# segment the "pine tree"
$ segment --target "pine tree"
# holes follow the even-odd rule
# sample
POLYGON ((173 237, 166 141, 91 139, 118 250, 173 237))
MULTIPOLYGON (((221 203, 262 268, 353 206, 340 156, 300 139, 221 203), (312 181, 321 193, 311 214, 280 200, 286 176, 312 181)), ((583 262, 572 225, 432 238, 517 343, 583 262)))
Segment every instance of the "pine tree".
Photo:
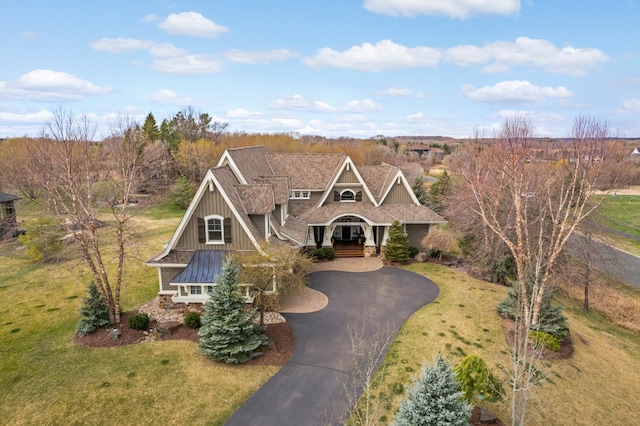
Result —
POLYGON ((391 261, 403 263, 409 261, 409 241, 408 236, 400 222, 396 220, 394 221, 389 230, 386 246, 385 257, 391 261))
POLYGON ((401 401, 400 408, 393 422, 395 426, 409 426, 432 425, 436 426, 457 425, 467 425, 471 415, 472 407, 465 399, 450 365, 438 355, 434 364, 423 366, 422 372, 419 378, 408 391, 406 399, 401 401))
POLYGON ((430 189, 429 193, 427 197, 427 205, 433 210, 438 213, 442 213, 444 211, 444 207, 443 203, 444 197, 450 193, 452 187, 451 176, 445 170, 432 185, 430 189))
POLYGON ((143 132, 150 142, 156 141, 156 140, 160 139, 160 132, 157 125, 155 118, 151 112, 147 116, 143 125, 143 132))
POLYGON ((187 177, 180 175, 171 189, 172 190, 170 198, 173 205, 181 209, 185 209, 186 210, 191 202, 195 192, 192 186, 187 177))
POLYGON ((225 262, 222 269, 210 294, 210 299, 205 305, 205 313, 202 319, 202 325, 198 333, 201 337, 198 348, 207 355, 218 361, 239 364, 249 360, 252 351, 267 342, 267 338, 255 324, 253 320, 256 314, 255 310, 245 311, 243 299, 239 289, 239 273, 237 263, 229 257, 225 262))
POLYGON ((80 310, 80 313, 82 317, 77 326, 77 332, 83 336, 92 332, 98 328, 106 326, 110 324, 109 314, 109 310, 102 297, 95 282, 92 281, 89 286, 88 293, 89 293, 88 297, 83 299, 83 304, 80 310))
POLYGON ((412 189, 416 197, 422 206, 423 205, 427 205, 427 195, 425 190, 423 178, 419 175, 414 181, 413 186, 412 184, 412 189))

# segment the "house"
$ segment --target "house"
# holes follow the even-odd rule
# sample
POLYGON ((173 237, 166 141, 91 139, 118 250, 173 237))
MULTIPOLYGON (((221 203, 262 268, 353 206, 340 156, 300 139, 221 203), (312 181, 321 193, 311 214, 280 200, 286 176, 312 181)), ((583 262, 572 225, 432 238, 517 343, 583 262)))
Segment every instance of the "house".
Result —
POLYGON ((632 156, 635 157, 640 157, 640 147, 636 147, 632 152, 632 156))
POLYGON ((15 238, 18 234, 18 230, 15 210, 14 201, 21 199, 16 196, 2 192, 0 192, 0 240, 8 238, 15 238))
POLYGON ((432 224, 446 222, 443 218, 419 203, 401 170, 392 165, 358 166, 345 154, 310 154, 269 152, 262 146, 226 150, 217 165, 207 172, 185 214, 165 249, 146 263, 158 268, 160 295, 165 304, 202 303, 207 300, 208 290, 214 283, 226 253, 259 250, 261 241, 268 240, 300 248, 334 247, 336 255, 367 256, 384 255, 389 228, 396 219, 404 224, 412 246, 418 247, 432 224))

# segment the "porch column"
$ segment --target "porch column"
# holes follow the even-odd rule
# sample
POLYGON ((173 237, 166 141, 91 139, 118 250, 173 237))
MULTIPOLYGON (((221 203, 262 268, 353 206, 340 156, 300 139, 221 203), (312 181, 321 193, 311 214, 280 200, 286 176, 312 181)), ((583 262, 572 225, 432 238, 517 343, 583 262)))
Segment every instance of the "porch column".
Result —
POLYGON ((332 243, 331 240, 333 236, 333 232, 336 226, 337 225, 326 225, 324 229, 324 233, 322 245, 324 247, 332 247, 332 243))
POLYGON ((375 241, 373 237, 372 227, 369 225, 365 223, 361 223, 361 227, 363 228, 365 239, 365 246, 375 246, 375 241))

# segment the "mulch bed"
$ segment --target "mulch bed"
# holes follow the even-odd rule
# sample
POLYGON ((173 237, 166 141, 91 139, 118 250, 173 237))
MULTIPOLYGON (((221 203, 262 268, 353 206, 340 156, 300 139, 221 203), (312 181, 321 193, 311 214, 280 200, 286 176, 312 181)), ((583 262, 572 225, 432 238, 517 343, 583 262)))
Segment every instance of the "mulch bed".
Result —
MULTIPOLYGON (((262 357, 247 362, 242 365, 270 365, 283 366, 289 359, 295 349, 295 338, 291 326, 287 323, 267 324, 265 333, 270 341, 262 357)), ((134 330, 128 327, 128 318, 136 312, 122 314, 121 323, 111 328, 118 328, 122 333, 117 340, 109 336, 110 329, 101 328, 85 336, 75 334, 74 341, 78 344, 89 347, 104 348, 123 346, 132 344, 151 343, 146 339, 147 335, 144 331, 134 330)), ((188 340, 195 343, 199 342, 198 329, 191 329, 182 324, 168 336, 164 336, 158 339, 159 341, 168 340, 188 340)), ((155 322, 150 325, 151 329, 155 322)))
MULTIPOLYGON (((570 335, 563 338, 561 347, 559 351, 553 351, 543 347, 542 354, 542 359, 568 359, 572 357, 574 352, 572 341, 570 335)), ((514 341, 515 337, 515 328, 514 321, 503 318, 502 320, 502 324, 505 331, 505 337, 508 344, 514 341)))

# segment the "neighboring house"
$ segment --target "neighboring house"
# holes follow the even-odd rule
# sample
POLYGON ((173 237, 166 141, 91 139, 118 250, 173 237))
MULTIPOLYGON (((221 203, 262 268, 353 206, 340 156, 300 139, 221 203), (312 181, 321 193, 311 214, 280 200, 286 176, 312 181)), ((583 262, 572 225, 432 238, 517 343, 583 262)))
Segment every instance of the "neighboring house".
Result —
POLYGON ((0 192, 0 240, 7 238, 15 238, 18 234, 18 229, 15 210, 14 201, 19 200, 19 197, 6 193, 0 192))
POLYGON ((217 166, 207 172, 192 201, 171 239, 162 252, 146 263, 159 269, 160 296, 165 304, 206 302, 208 290, 214 284, 226 252, 260 250, 260 242, 266 239, 302 248, 334 247, 336 255, 373 256, 384 252, 389 228, 395 220, 402 222, 409 236, 410 244, 419 247, 431 224, 444 223, 444 219, 419 203, 400 169, 389 164, 356 167, 346 154, 296 154, 268 152, 263 146, 225 150, 217 166))

